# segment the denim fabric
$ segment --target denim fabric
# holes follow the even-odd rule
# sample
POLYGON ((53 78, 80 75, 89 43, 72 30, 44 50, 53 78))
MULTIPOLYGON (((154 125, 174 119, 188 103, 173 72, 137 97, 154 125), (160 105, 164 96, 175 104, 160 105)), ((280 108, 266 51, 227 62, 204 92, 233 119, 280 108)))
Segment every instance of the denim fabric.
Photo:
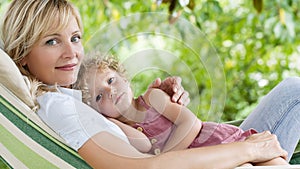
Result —
POLYGON ((300 135, 300 78, 296 77, 291 77, 286 79, 279 84, 268 94, 263 98, 256 108, 244 121, 240 126, 244 130, 248 129, 253 128, 259 132, 267 130, 276 135, 283 149, 285 149, 288 153, 288 161, 292 156, 296 146, 299 141, 300 135))

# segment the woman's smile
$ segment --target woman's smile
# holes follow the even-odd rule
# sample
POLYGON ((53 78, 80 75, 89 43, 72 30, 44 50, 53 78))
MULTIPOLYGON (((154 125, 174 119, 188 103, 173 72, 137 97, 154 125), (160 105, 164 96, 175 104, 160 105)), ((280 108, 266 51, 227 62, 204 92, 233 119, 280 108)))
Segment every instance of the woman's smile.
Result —
POLYGON ((57 69, 64 71, 72 71, 76 69, 77 65, 78 64, 73 63, 75 64, 67 64, 62 66, 56 67, 54 68, 57 69))

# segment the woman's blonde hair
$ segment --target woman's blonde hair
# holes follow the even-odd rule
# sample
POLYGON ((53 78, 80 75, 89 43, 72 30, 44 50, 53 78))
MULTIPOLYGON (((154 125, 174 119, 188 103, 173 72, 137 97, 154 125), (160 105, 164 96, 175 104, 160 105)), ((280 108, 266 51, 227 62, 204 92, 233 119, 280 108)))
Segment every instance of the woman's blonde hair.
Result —
POLYGON ((34 97, 38 94, 37 90, 41 89, 41 86, 45 86, 43 90, 47 90, 46 89, 45 85, 41 85, 39 81, 33 77, 31 73, 21 64, 22 59, 28 55, 32 49, 33 45, 34 45, 45 36, 49 34, 55 33, 59 31, 64 29, 68 24, 71 17, 75 17, 76 20, 81 31, 83 32, 82 22, 80 15, 78 11, 71 3, 66 0, 13 0, 9 6, 4 16, 1 31, 0 37, 3 42, 3 49, 14 61, 18 67, 22 74, 28 77, 32 83, 31 89, 33 89, 34 97))
POLYGON ((91 70, 96 70, 102 72, 108 69, 115 71, 121 75, 121 76, 125 76, 125 69, 124 67, 115 56, 110 55, 106 56, 104 56, 98 53, 94 53, 92 57, 87 56, 83 63, 81 65, 76 83, 73 86, 74 88, 82 91, 82 96, 83 100, 86 104, 90 105, 90 101, 91 97, 88 87, 87 80, 88 77, 91 77, 91 70))

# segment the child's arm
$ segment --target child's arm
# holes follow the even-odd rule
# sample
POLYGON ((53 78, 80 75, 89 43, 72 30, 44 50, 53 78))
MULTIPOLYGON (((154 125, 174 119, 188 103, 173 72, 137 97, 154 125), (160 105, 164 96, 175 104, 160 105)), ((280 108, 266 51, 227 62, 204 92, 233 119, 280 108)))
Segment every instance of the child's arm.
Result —
POLYGON ((123 132, 124 132, 128 139, 131 145, 137 149, 139 151, 143 153, 144 153, 148 152, 151 148, 152 145, 151 144, 149 140, 144 133, 141 132, 128 125, 121 122, 115 119, 109 118, 110 122, 111 121, 120 127, 123 132))
POLYGON ((152 89, 145 93, 144 98, 146 102, 154 108, 160 113, 174 123, 176 127, 169 138, 164 148, 163 152, 173 150, 186 149, 192 142, 195 138, 199 132, 201 128, 201 122, 189 109, 184 106, 172 102, 170 98, 166 93, 159 89, 152 89))

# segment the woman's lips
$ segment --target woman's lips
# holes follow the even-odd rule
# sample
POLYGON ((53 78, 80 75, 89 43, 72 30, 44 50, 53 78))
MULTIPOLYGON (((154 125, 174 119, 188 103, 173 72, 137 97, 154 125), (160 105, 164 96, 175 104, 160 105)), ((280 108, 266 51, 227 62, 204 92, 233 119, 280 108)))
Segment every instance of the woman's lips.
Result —
POLYGON ((68 65, 58 66, 60 67, 55 67, 55 69, 57 69, 65 71, 73 71, 77 65, 78 64, 66 64, 68 65))

